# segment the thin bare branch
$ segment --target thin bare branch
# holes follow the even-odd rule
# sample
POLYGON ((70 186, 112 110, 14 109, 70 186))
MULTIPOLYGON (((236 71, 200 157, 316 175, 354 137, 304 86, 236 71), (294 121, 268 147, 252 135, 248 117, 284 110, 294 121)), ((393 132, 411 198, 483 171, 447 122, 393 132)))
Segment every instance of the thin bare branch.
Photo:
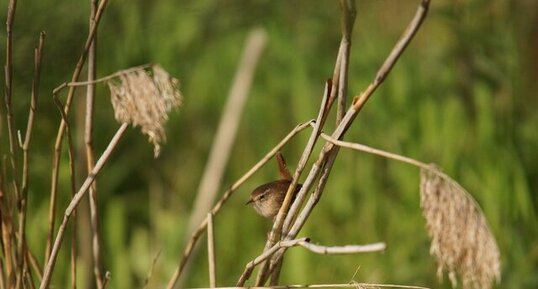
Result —
MULTIPOLYGON (((103 289, 103 281, 100 239, 97 190, 97 182, 94 181, 91 187, 88 196, 90 211, 90 221, 92 240, 93 271, 97 289, 103 289)), ((85 119, 84 138, 86 157, 86 163, 87 173, 90 173, 94 167, 95 159, 93 144, 93 128, 95 88, 95 84, 89 84, 86 88, 86 100, 85 119)), ((93 38, 88 51, 87 78, 88 83, 94 81, 96 77, 96 50, 97 46, 96 41, 96 37, 93 38)), ((96 25, 95 21, 98 5, 97 0, 90 0, 90 28, 96 25)))
POLYGON ((62 243, 67 223, 73 212, 80 202, 97 176, 97 175, 109 159, 113 151, 116 147, 127 128, 128 124, 123 123, 120 127, 97 162, 93 169, 71 201, 65 212, 64 217, 60 226, 53 245, 50 257, 46 265, 40 289, 44 289, 48 288, 58 253, 62 243))
MULTIPOLYGON (((369 288, 391 288, 414 289, 431 289, 427 287, 405 285, 387 284, 363 283, 352 282, 354 283, 340 284, 320 284, 298 285, 287 285, 273 286, 263 287, 259 286, 245 287, 218 287, 214 289, 282 289, 305 288, 310 288, 314 289, 323 288, 352 288, 356 289, 369 288)), ((208 288, 189 288, 192 289, 210 289, 208 288)))
POLYGON ((158 259, 159 259, 161 252, 161 250, 159 250, 153 259, 150 269, 145 279, 144 284, 144 289, 148 288, 149 283, 152 276, 158 259))
POLYGON ((18 269, 19 273, 17 277, 17 283, 20 285, 24 278, 23 273, 28 268, 25 256, 27 255, 26 232, 26 224, 27 204, 29 170, 29 147, 34 124, 38 96, 41 71, 41 63, 45 37, 45 33, 41 31, 38 45, 34 50, 34 73, 32 85, 31 100, 25 137, 22 145, 23 155, 23 164, 21 186, 21 194, 19 216, 19 220, 18 237, 19 235, 18 250, 19 265, 18 269))
POLYGON ((336 122, 337 125, 342 119, 345 112, 347 95, 348 81, 349 60, 351 43, 351 37, 354 25, 356 15, 355 0, 340 0, 340 5, 342 12, 342 36, 340 48, 342 51, 338 54, 342 56, 340 64, 340 71, 338 81, 339 81, 338 90, 338 100, 336 122))
POLYGON ((422 0, 416 12, 414 17, 397 43, 381 67, 378 71, 374 80, 370 85, 365 92, 355 98, 353 102, 354 107, 358 112, 373 93, 386 78, 395 64, 418 30, 427 15, 430 2, 430 0, 422 0))
MULTIPOLYGON (((18 203, 21 198, 17 174, 17 163, 16 159, 18 146, 16 144, 15 127, 16 127, 12 109, 12 98, 13 70, 12 63, 13 37, 12 33, 17 4, 17 0, 10 0, 7 11, 6 28, 6 56, 4 69, 5 79, 5 83, 4 98, 6 110, 6 119, 8 131, 9 147, 9 157, 12 180, 12 186, 18 203)), ((3 236, 3 240, 9 242, 4 245, 4 256, 6 261, 7 289, 19 288, 21 283, 20 274, 16 274, 16 270, 22 269, 23 260, 20 260, 16 254, 12 260, 13 249, 11 236, 11 232, 13 225, 10 211, 2 216, 2 234, 8 234, 3 230, 8 228, 10 235, 3 236)))
POLYGON ((208 249, 208 269, 209 273, 210 287, 216 287, 216 279, 217 281, 216 269, 215 248, 214 241, 213 218, 211 213, 207 213, 207 220, 208 224, 207 229, 207 237, 208 243, 207 241, 208 249))
POLYGON ((114 73, 101 78, 89 81, 77 82, 69 82, 63 83, 55 88, 52 94, 60 92, 64 88, 71 87, 90 86, 96 84, 103 83, 114 79, 120 76, 130 74, 134 72, 144 70, 150 68, 154 66, 154 64, 144 64, 142 65, 136 66, 126 69, 118 71, 114 73))
POLYGON ((308 238, 302 238, 298 239, 285 241, 280 241, 276 243, 270 248, 268 250, 264 250, 261 255, 260 255, 253 260, 248 263, 247 264, 244 271, 240 277, 237 283, 236 287, 242 287, 246 281, 250 278, 252 272, 255 266, 265 261, 269 258, 278 250, 282 248, 286 248, 294 246, 297 246, 300 242, 304 242, 308 240, 308 238))
POLYGON ((324 133, 320 135, 326 140, 338 146, 347 148, 372 154, 395 160, 416 166, 420 168, 428 170, 432 170, 432 166, 429 164, 407 157, 385 151, 367 146, 362 144, 354 143, 343 141, 338 140, 324 133))
POLYGON ((42 270, 38 263, 37 259, 28 248, 26 249, 27 255, 27 263, 29 263, 37 276, 38 282, 41 282, 42 278, 43 275, 42 270))
POLYGON ((386 250, 386 243, 376 243, 365 245, 357 245, 335 246, 325 246, 314 244, 307 242, 299 242, 298 245, 318 254, 350 254, 363 253, 378 252, 386 250))

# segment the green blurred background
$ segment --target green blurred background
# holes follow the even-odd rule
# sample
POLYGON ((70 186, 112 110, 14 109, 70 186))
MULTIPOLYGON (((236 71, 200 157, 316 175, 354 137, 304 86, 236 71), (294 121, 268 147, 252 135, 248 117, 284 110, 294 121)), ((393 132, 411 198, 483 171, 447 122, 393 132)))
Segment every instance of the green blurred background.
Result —
MULTIPOLYGON (((111 272, 110 288, 141 288, 157 252, 161 252, 150 281, 150 288, 164 288, 177 263, 195 193, 247 34, 254 27, 266 28, 269 41, 258 67, 220 192, 224 191, 298 123, 315 117, 326 78, 331 76, 340 38, 340 11, 337 1, 284 0, 228 1, 169 0, 149 1, 111 0, 105 12, 98 34, 98 77, 148 62, 158 63, 180 80, 185 105, 172 115, 167 127, 168 141, 160 158, 153 160, 153 150, 138 130, 131 129, 98 179, 105 269, 111 272)), ((498 288, 538 288, 538 112, 538 1, 480 0, 458 1, 434 0, 424 25, 381 88, 361 112, 345 139, 358 142, 437 164, 472 193, 482 207, 501 249, 503 279, 498 288)), ((419 206, 418 169, 362 153, 341 150, 323 198, 300 235, 325 245, 359 244, 383 241, 389 245, 386 253, 345 256, 319 256, 299 248, 290 250, 283 266, 283 284, 368 282, 395 283, 450 289, 449 281, 437 282, 435 261, 429 255, 429 242, 419 206)), ((30 201, 28 231, 29 245, 42 262, 45 246, 52 149, 60 117, 52 102, 52 89, 70 78, 88 32, 88 1, 19 0, 14 29, 14 106, 18 130, 25 128, 31 86, 33 49, 41 29, 47 32, 37 120, 32 146, 30 201)), ((279 177, 274 161, 248 180, 216 218, 218 285, 234 285, 246 263, 261 252, 270 223, 244 204, 253 187, 279 177)), ((416 10, 419 1, 376 0, 358 2, 350 66, 349 89, 350 97, 364 90, 416 10)), ((106 87, 99 86, 96 103, 95 136, 96 155, 101 153, 116 129, 106 87)), ((208 286, 205 239, 183 286, 193 287, 208 286)), ((89 289, 91 272, 87 265, 90 245, 87 228, 80 226, 79 287, 89 289)), ((64 246, 52 281, 57 289, 68 286, 68 250, 64 246)), ((301 134, 282 151, 293 170, 309 133, 301 134)), ((69 197, 67 161, 61 168, 60 211, 64 210, 69 197)), ((71 118, 74 125, 81 124, 83 101, 76 100, 71 118)), ((7 153, 7 139, 2 106, 1 153, 7 153)), ((5 56, 5 28, 0 33, 0 53, 5 56)), ((5 23, 7 1, 1 1, 2 23, 5 23)), ((82 142, 82 130, 74 129, 78 143, 82 142)), ((325 129, 330 132, 334 126, 331 120, 325 129)), ((85 168, 80 157, 79 170, 85 168)))

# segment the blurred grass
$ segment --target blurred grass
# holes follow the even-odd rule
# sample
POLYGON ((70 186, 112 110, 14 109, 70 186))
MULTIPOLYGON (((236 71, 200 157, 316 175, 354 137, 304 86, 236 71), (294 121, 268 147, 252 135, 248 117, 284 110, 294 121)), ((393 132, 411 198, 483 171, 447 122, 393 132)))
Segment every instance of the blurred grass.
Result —
MULTIPOLYGON (((105 268, 112 272, 110 288, 140 288, 157 252, 162 250, 149 287, 162 288, 170 277, 183 246, 182 241, 195 192, 246 35, 252 27, 265 26, 270 42, 259 65, 222 189, 230 185, 298 123, 315 117, 326 78, 331 75, 339 42, 339 8, 335 1, 206 1, 137 1, 115 0, 108 5, 99 33, 98 74, 102 76, 141 63, 158 62, 180 80, 186 105, 173 116, 168 127, 168 142, 160 158, 153 161, 151 146, 132 129, 98 180, 101 207, 105 268)), ((536 94, 538 5, 532 1, 485 0, 459 1, 434 1, 424 26, 383 85, 358 117, 345 138, 437 164, 469 190, 482 206, 500 246, 503 262, 503 280, 499 288, 538 288, 538 198, 538 123, 536 94)), ((385 241, 388 245, 387 253, 352 256, 316 256, 299 248, 291 250, 283 266, 283 283, 348 283, 358 267, 355 281, 411 284, 439 288, 434 261, 428 254, 429 244, 419 207, 418 169, 372 156, 341 150, 325 194, 302 234, 326 246, 385 241)), ((19 2, 14 31, 14 103, 18 130, 25 126, 32 72, 32 50, 40 29, 47 32, 41 95, 33 144, 28 235, 30 248, 43 257, 50 181, 50 154, 60 117, 50 99, 52 88, 69 79, 87 31, 88 7, 78 2, 37 0, 19 2)), ((413 14, 419 1, 358 1, 350 68, 350 94, 358 94, 370 81, 413 14)), ((270 224, 243 205, 253 187, 278 177, 275 163, 270 163, 245 184, 216 219, 218 273, 220 286, 234 284, 245 264, 261 251, 270 224)), ((99 87, 96 105, 96 147, 98 156, 113 133, 112 116, 105 89, 99 87)), ((208 284, 205 250, 200 251, 184 286, 204 286, 208 284)), ((282 151, 293 170, 307 138, 302 134, 282 151)), ((67 252, 62 252, 53 283, 60 288, 68 284, 67 252)), ((60 208, 66 208, 68 171, 64 165, 61 173, 60 208)), ((2 119, 1 150, 6 153, 6 135, 2 119)), ((0 51, 5 54, 5 30, 0 33, 0 51)), ((81 270, 80 286, 92 273, 81 270)), ((0 3, 3 12, 8 3, 0 3)), ((441 288, 450 288, 446 280, 441 288)), ((327 131, 334 127, 331 119, 327 131)))

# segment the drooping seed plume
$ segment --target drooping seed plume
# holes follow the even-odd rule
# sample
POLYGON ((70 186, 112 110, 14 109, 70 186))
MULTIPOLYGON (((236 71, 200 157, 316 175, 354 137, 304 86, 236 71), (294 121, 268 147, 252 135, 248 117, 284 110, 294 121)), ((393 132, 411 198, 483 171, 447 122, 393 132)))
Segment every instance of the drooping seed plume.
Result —
POLYGON ((427 225, 427 229, 431 239, 430 253, 436 257, 438 264, 438 275, 441 279, 446 270, 454 288, 457 284, 457 274, 460 277, 464 288, 488 289, 492 287, 494 281, 500 281, 501 276, 500 269, 500 254, 496 241, 489 228, 484 215, 477 203, 465 189, 452 179, 435 168, 431 170, 421 170, 421 206, 427 225))
POLYGON ((150 143, 154 144, 154 154, 156 158, 159 155, 162 143, 166 142, 166 136, 164 127, 168 119, 168 113, 173 109, 179 107, 182 103, 182 96, 179 90, 179 81, 168 74, 163 68, 158 65, 154 65, 147 69, 130 70, 125 73, 120 73, 118 77, 107 82, 111 93, 111 100, 117 122, 128 123, 141 128, 142 133, 146 134, 150 143))

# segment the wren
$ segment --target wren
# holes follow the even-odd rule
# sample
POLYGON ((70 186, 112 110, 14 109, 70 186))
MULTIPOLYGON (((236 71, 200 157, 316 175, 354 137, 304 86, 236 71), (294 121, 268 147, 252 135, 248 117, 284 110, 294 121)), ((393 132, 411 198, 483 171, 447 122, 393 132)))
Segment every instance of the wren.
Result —
MULTIPOLYGON (((279 180, 267 183, 260 186, 253 190, 250 196, 250 198, 246 204, 252 204, 257 213, 266 218, 274 218, 278 213, 282 205, 287 191, 291 183, 291 180, 279 180)), ((295 197, 302 185, 301 184, 297 184, 292 196, 292 203, 295 197)))

